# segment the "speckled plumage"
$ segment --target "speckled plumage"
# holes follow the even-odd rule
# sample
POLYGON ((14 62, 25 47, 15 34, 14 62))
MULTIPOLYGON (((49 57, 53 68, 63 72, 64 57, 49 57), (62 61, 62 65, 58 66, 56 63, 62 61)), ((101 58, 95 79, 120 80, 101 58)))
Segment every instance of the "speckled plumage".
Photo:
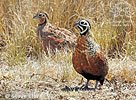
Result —
POLYGON ((86 42, 88 41, 88 37, 86 36, 81 36, 77 39, 77 43, 75 47, 75 53, 74 51, 72 59, 73 65, 75 69, 78 73, 82 74, 83 70, 84 71, 87 73, 98 76, 101 76, 101 79, 103 79, 107 73, 107 69, 108 69, 107 65, 107 61, 103 54, 103 53, 100 49, 98 45, 99 44, 97 44, 93 41, 91 40, 90 42, 86 42))
MULTIPOLYGON (((65 48, 73 48, 74 44, 75 44, 76 38, 75 34, 74 34, 67 30, 63 28, 57 27, 54 26, 49 23, 48 19, 48 15, 47 13, 39 12, 38 14, 37 12, 36 19, 38 15, 38 17, 40 21, 40 24, 38 24, 37 31, 37 36, 38 38, 41 42, 46 53, 48 52, 48 48, 49 49, 54 52, 57 50, 55 49, 61 50, 65 48), (40 14, 40 18, 39 16, 40 14)), ((35 19, 35 16, 34 17, 35 19)))
MULTIPOLYGON (((73 66, 76 71, 80 74, 82 75, 88 80, 86 85, 87 89, 89 87, 87 87, 89 80, 95 80, 100 81, 100 82, 102 86, 104 81, 106 74, 107 76, 108 71, 108 67, 107 60, 104 56, 104 55, 99 45, 93 41, 91 37, 88 36, 89 32, 89 27, 87 31, 85 32, 87 33, 82 33, 78 38, 75 46, 75 50, 72 57, 73 66), (82 35, 83 34, 85 35, 82 35)), ((77 23, 80 25, 80 22, 77 23)), ((81 26, 78 28, 82 27, 82 24, 81 26)), ((85 29, 85 28, 81 28, 84 29, 85 29)), ((97 89, 97 84, 96 87, 97 89)), ((83 26, 84 27, 86 25, 83 26)))

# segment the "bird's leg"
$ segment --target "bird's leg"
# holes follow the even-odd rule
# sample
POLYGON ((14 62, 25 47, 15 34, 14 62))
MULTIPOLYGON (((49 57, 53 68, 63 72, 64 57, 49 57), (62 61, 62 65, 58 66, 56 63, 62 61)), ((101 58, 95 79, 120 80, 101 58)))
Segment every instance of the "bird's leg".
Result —
POLYGON ((88 85, 89 81, 88 79, 84 88, 88 88, 88 85))
POLYGON ((104 80, 105 79, 101 80, 100 79, 100 83, 99 90, 103 89, 101 88, 103 84, 104 80))
POLYGON ((89 90, 88 85, 89 81, 88 79, 84 88, 82 85, 81 89, 84 90, 89 90))
POLYGON ((82 89, 85 85, 84 84, 79 88, 82 89))
POLYGON ((99 80, 96 80, 95 89, 97 89, 98 81, 99 80))

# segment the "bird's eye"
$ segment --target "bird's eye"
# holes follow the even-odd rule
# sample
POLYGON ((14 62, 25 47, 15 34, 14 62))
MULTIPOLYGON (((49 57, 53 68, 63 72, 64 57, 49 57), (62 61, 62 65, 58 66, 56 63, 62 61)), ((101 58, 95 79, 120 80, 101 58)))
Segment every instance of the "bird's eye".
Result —
POLYGON ((40 18, 42 15, 43 14, 39 14, 40 18))
POLYGON ((84 24, 84 22, 81 22, 81 24, 84 24))

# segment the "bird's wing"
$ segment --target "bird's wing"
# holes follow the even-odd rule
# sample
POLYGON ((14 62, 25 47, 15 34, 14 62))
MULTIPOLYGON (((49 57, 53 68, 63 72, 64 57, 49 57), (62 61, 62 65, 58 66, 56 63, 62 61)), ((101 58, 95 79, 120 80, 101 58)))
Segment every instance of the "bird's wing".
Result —
POLYGON ((66 41, 69 41, 71 43, 75 43, 75 42, 77 38, 75 34, 73 32, 73 34, 69 31, 63 28, 56 27, 51 25, 52 24, 49 24, 45 26, 42 31, 46 33, 51 33, 56 37, 63 39, 66 41))
POLYGON ((87 51, 86 55, 88 63, 89 64, 90 64, 93 70, 92 69, 92 73, 95 75, 99 75, 98 76, 100 75, 105 76, 107 73, 108 68, 107 64, 107 60, 106 57, 105 57, 103 52, 99 45, 96 43, 91 39, 87 39, 87 51))
POLYGON ((106 63, 106 57, 105 59, 104 54, 102 50, 99 45, 90 38, 89 38, 85 41, 87 42, 88 54, 90 57, 93 56, 94 56, 98 59, 104 61, 102 62, 106 63))
POLYGON ((61 43, 65 41, 66 40, 59 38, 61 37, 56 37, 55 35, 53 36, 48 35, 48 38, 57 42, 61 43))

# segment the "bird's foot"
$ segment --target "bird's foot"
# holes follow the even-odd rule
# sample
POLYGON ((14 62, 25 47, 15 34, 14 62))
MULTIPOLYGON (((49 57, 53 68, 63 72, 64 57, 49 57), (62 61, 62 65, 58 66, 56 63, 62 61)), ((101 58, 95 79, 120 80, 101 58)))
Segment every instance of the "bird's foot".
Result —
POLYGON ((94 91, 98 90, 102 90, 101 86, 102 87, 100 84, 99 88, 97 87, 94 88, 94 91))
POLYGON ((85 87, 84 83, 80 88, 80 90, 84 89, 82 88, 85 87))
POLYGON ((80 89, 81 90, 88 91, 89 90, 93 90, 93 88, 89 88, 88 86, 83 87, 82 85, 80 89))

